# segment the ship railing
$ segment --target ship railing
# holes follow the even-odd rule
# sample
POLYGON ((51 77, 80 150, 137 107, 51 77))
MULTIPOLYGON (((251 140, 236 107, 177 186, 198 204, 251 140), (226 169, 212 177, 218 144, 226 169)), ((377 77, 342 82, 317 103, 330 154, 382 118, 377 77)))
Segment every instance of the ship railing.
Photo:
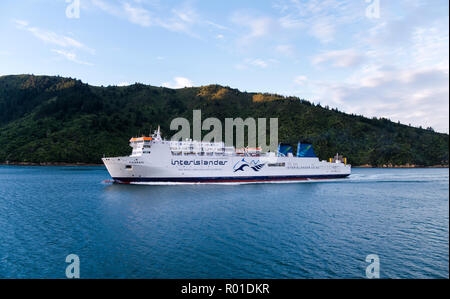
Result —
POLYGON ((331 163, 342 163, 346 165, 347 165, 347 158, 341 155, 337 154, 336 155, 334 158, 330 158, 329 161, 331 163))

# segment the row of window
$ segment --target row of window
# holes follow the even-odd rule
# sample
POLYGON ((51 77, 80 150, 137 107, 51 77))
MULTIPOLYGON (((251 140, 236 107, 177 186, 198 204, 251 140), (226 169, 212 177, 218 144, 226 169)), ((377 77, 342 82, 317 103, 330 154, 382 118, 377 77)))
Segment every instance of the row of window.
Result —
POLYGON ((285 167, 285 163, 271 163, 267 165, 269 166, 267 167, 285 167))

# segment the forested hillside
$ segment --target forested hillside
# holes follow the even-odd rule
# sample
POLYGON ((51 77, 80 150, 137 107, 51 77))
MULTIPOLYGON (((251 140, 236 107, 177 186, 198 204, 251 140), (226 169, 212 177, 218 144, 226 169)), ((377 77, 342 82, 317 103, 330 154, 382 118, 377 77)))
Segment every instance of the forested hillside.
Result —
POLYGON ((216 85, 179 89, 172 89, 136 84, 125 87, 95 87, 70 78, 24 75, 0 77, 0 162, 31 162, 100 163, 103 155, 111 156, 130 154, 128 143, 130 137, 148 133, 160 125, 165 138, 175 133, 169 130, 170 121, 178 116, 192 119, 192 110, 201 109, 203 118, 216 117, 222 120, 226 118, 279 117, 279 141, 295 144, 300 140, 313 143, 317 155, 324 160, 338 152, 346 156, 353 165, 399 165, 410 164, 426 166, 448 164, 449 135, 434 132, 430 129, 421 129, 395 123, 385 119, 372 119, 331 110, 298 98, 264 94, 248 93, 216 85))

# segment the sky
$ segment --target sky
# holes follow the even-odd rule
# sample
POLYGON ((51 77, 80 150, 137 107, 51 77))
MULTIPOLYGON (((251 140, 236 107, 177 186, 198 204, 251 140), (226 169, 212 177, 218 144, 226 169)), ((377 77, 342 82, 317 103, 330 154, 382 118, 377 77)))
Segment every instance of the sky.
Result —
POLYGON ((179 0, 2 0, 0 4, 0 75, 19 74, 58 75, 76 78, 93 85, 128 85, 136 82, 158 86, 177 88, 218 84, 251 92, 267 92, 298 97, 347 112, 370 117, 384 117, 393 121, 416 126, 431 127, 440 132, 449 133, 449 0, 252 0, 179 0))

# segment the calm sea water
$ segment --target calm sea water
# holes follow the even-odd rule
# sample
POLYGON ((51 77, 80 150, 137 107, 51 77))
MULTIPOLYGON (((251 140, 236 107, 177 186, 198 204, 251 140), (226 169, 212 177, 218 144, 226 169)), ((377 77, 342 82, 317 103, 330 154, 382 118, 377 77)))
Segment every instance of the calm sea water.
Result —
POLYGON ((449 278, 449 169, 354 169, 350 179, 332 182, 281 184, 151 186, 112 185, 102 182, 110 177, 103 167, 24 167, 0 166, 0 278, 65 278, 66 256, 73 253, 81 258, 81 278, 365 278, 366 255, 377 254, 380 258, 381 278, 449 278))

